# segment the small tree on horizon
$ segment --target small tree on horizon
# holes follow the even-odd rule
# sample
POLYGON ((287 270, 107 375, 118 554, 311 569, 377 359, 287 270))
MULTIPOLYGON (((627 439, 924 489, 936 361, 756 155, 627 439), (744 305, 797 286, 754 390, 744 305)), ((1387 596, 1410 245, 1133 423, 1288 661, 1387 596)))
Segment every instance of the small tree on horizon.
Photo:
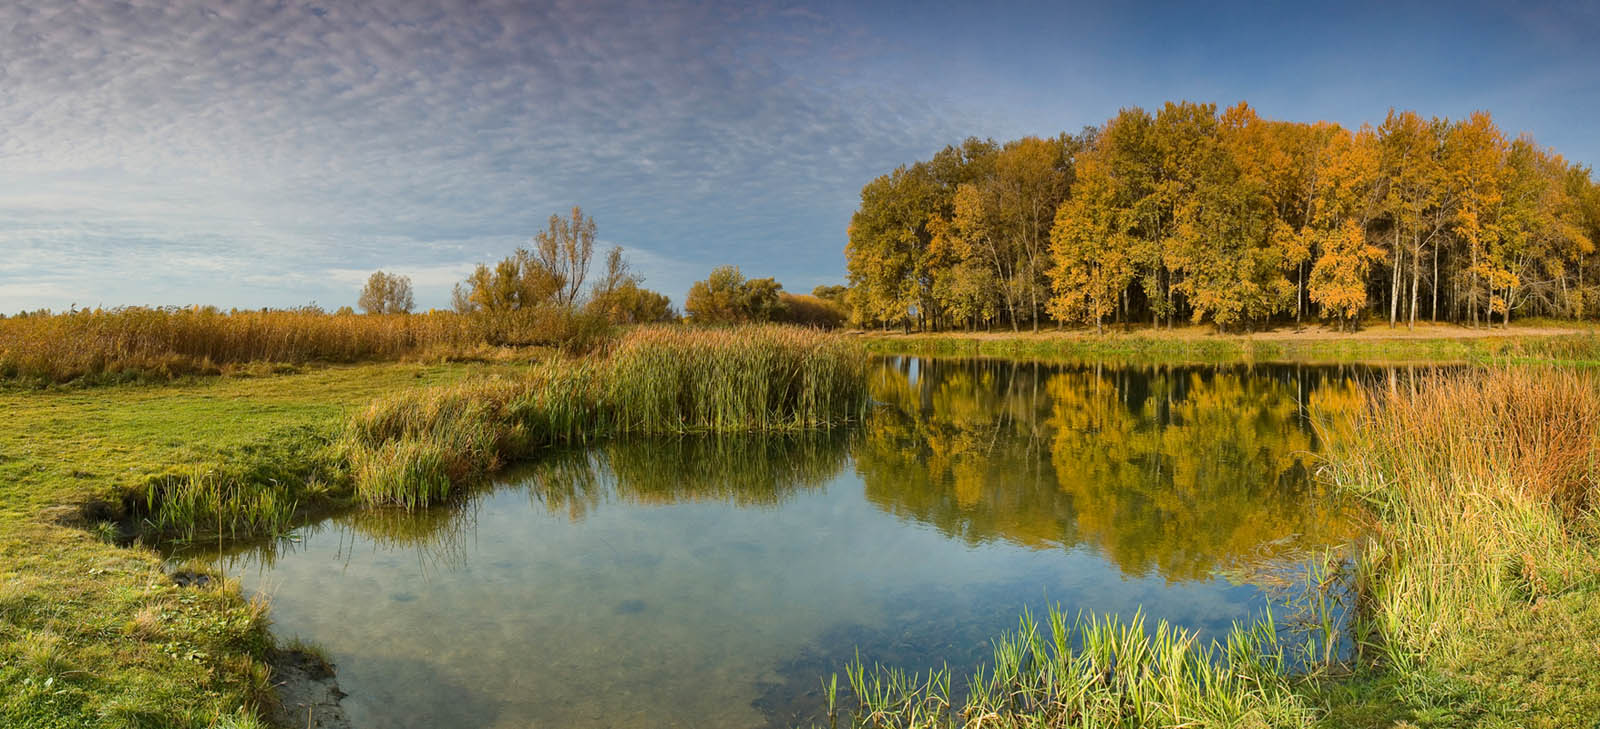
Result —
POLYGON ((380 270, 373 273, 366 282, 358 301, 358 306, 368 314, 410 313, 414 306, 413 289, 409 277, 396 274, 389 274, 380 270))
POLYGON ((738 266, 724 265, 714 269, 707 279, 692 284, 684 305, 686 314, 697 323, 770 322, 785 311, 786 306, 780 297, 781 285, 773 278, 745 279, 738 266))

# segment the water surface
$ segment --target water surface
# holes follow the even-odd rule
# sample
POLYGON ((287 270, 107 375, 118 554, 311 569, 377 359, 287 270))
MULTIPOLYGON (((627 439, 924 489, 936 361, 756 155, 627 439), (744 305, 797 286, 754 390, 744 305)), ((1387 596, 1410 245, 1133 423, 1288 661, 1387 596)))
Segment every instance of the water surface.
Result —
POLYGON ((1122 369, 977 360, 886 360, 872 380, 877 409, 859 427, 801 438, 689 438, 624 442, 546 455, 458 505, 415 513, 384 509, 354 512, 300 529, 293 538, 214 556, 249 589, 271 595, 276 630, 320 643, 336 662, 348 712, 359 726, 716 727, 791 726, 817 716, 819 680, 855 655, 920 670, 947 664, 963 675, 988 655, 990 637, 1014 624, 1023 608, 1145 614, 1214 635, 1258 613, 1267 600, 1261 584, 1310 551, 1345 542, 1353 531, 1339 506, 1309 475, 1318 446, 1310 417, 1355 407, 1363 370, 1299 367, 1122 369))

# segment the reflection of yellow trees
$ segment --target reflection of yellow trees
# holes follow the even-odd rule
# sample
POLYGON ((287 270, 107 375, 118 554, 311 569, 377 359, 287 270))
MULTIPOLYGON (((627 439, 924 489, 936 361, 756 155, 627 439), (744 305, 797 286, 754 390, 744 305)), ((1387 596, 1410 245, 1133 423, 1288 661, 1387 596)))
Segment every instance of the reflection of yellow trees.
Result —
POLYGON ((702 436, 615 441, 593 450, 556 453, 531 466, 522 474, 534 497, 552 511, 565 511, 571 519, 579 519, 609 499, 646 504, 668 504, 693 501, 721 501, 744 506, 773 506, 800 489, 820 487, 841 471, 847 451, 847 433, 839 432, 769 436, 702 436))
POLYGON ((874 381, 871 397, 884 405, 870 417, 853 449, 857 471, 863 477, 867 499, 890 513, 932 524, 949 535, 974 543, 1001 537, 1030 546, 1045 547, 1076 543, 1071 505, 1059 496, 1046 454, 1049 442, 1045 428, 1050 413, 1041 378, 1034 365, 987 361, 898 360, 885 367, 874 381))
MULTIPOLYGON (((1169 580, 1207 577, 1219 566, 1281 555, 1287 549, 1326 544, 1348 536, 1330 494, 1310 476, 1308 464, 1314 445, 1306 408, 1304 372, 1176 371, 1135 374, 1082 371, 1052 376, 1048 387, 1054 410, 1052 456, 1062 491, 1073 500, 1081 533, 1131 573, 1146 574, 1153 568, 1169 580)), ((1324 407, 1334 407, 1340 393, 1354 393, 1349 382, 1315 388, 1324 407)))
POLYGON ((893 513, 923 521, 972 542, 999 537, 1030 546, 1093 544, 1131 574, 1157 573, 1172 580, 1204 578, 1220 567, 1279 556, 1290 550, 1329 544, 1348 539, 1349 527, 1330 496, 1310 478, 1308 460, 1316 446, 1310 424, 1311 410, 1332 413, 1359 403, 1360 388, 1348 378, 1327 371, 1303 368, 1120 370, 1051 367, 988 361, 922 362, 913 384, 910 368, 897 362, 881 374, 873 397, 890 405, 871 419, 854 452, 870 500, 893 513))

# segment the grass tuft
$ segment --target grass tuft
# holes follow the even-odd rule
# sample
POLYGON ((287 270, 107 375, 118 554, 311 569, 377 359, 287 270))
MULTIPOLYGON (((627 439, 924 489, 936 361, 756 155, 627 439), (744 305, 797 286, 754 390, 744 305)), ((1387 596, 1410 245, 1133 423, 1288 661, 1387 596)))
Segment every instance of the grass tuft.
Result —
POLYGON ((920 729, 938 727, 1161 727, 1310 726, 1316 712, 1297 694, 1285 668, 1285 652, 1270 618, 1233 629, 1222 642, 1203 643, 1192 633, 1159 621, 1151 630, 1140 613, 1129 618, 1085 616, 1070 619, 1053 607, 1042 625, 1026 612, 1018 628, 995 639, 991 667, 979 669, 968 681, 965 700, 952 698, 948 668, 918 675, 880 666, 866 668, 858 658, 845 672, 858 706, 850 724, 855 727, 920 729))
POLYGON ((478 379, 452 385, 401 392, 378 401, 352 419, 342 444, 359 498, 369 504, 420 507, 447 497, 456 488, 543 448, 614 436, 690 433, 780 432, 828 428, 861 416, 866 402, 866 356, 855 346, 836 337, 810 330, 773 326, 756 326, 719 330, 650 327, 631 331, 600 361, 550 360, 523 377, 478 379))

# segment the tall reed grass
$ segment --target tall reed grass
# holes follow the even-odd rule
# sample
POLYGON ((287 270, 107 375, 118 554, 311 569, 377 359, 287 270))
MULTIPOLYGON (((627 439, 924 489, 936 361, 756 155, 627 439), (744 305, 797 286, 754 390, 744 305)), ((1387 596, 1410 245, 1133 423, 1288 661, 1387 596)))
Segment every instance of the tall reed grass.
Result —
POLYGON ((492 315, 445 312, 384 315, 328 314, 315 309, 223 312, 214 308, 129 308, 0 318, 0 378, 39 381, 157 379, 196 374, 213 374, 252 363, 352 362, 426 356, 460 356, 484 347, 543 345, 586 351, 601 343, 608 327, 603 319, 580 312, 551 308, 492 315))
POLYGON ((1393 380, 1373 391, 1368 408, 1341 420, 1320 423, 1329 447, 1324 473, 1341 487, 1367 500, 1374 518, 1371 536, 1362 542, 1354 566, 1359 610, 1353 626, 1358 649, 1402 675, 1418 674, 1463 661, 1506 616, 1574 588, 1600 574, 1596 505, 1600 490, 1600 383, 1593 374, 1567 369, 1522 366, 1393 380))
POLYGON ((524 378, 490 378, 396 394, 375 403, 353 418, 341 443, 359 496, 368 503, 421 507, 448 496, 453 489, 541 448, 614 436, 705 433, 772 432, 832 427, 862 415, 866 402, 866 356, 852 343, 820 332, 775 326, 753 326, 719 330, 654 327, 630 331, 606 356, 591 360, 550 359, 524 378))

